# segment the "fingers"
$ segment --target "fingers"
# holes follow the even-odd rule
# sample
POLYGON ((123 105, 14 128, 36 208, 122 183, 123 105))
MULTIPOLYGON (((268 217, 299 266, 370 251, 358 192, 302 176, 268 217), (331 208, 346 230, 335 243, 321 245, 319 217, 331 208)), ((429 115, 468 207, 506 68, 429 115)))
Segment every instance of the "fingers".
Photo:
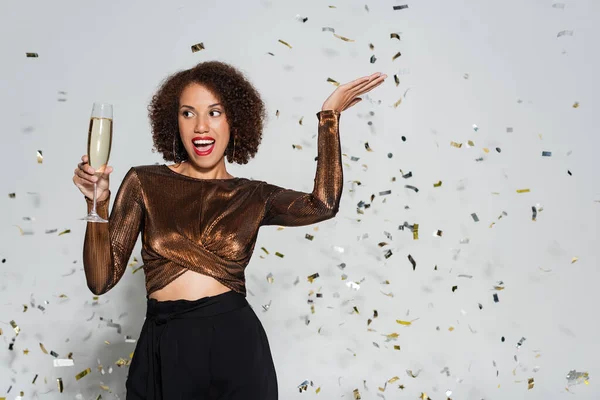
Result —
POLYGON ((387 77, 384 73, 383 75, 374 79, 368 81, 350 90, 353 97, 355 97, 366 93, 378 86, 382 84, 387 77))

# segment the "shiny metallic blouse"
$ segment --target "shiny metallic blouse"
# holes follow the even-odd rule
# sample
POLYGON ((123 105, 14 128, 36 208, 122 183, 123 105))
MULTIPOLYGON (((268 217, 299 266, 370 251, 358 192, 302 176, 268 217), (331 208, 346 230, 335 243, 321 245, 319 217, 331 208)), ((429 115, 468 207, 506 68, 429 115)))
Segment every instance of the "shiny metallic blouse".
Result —
MULTIPOLYGON (((316 113, 319 120, 318 139, 318 158, 312 194, 283 188, 261 181, 238 177, 230 179, 201 179, 189 177, 173 171, 165 165, 150 165, 131 167, 118 190, 111 213, 108 218, 110 196, 105 200, 96 204, 99 216, 109 219, 109 223, 87 223, 83 249, 83 261, 88 288, 96 295, 104 294, 116 285, 123 276, 140 231, 142 235, 142 255, 147 295, 162 288, 188 270, 210 276, 234 291, 246 295, 244 271, 252 256, 259 229, 262 225, 303 226, 333 218, 337 214, 343 187, 343 177, 339 130, 340 113, 331 109, 316 113)), ((93 202, 85 196, 89 212, 93 202)))

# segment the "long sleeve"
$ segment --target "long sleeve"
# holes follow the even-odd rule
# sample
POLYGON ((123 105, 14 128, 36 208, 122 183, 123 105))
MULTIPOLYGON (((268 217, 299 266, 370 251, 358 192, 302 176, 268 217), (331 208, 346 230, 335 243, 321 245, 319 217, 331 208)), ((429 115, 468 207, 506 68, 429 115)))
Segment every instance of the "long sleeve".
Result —
MULTIPOLYGON (((109 223, 87 223, 83 252, 83 262, 88 288, 96 295, 104 294, 114 287, 122 277, 126 269, 128 261, 137 240, 143 222, 144 210, 141 184, 134 168, 130 168, 119 188, 111 214, 108 218, 108 211, 110 196, 102 202, 97 202, 97 212, 101 217, 109 220, 109 223)), ((93 206, 93 201, 85 197, 89 212, 93 206)))
POLYGON ((343 186, 343 173, 339 132, 339 126, 340 112, 332 110, 325 110, 316 114, 319 120, 318 137, 318 155, 314 187, 312 193, 307 193, 286 189, 269 184, 265 184, 266 203, 264 216, 261 225, 303 226, 312 224, 333 218, 338 213, 343 186))

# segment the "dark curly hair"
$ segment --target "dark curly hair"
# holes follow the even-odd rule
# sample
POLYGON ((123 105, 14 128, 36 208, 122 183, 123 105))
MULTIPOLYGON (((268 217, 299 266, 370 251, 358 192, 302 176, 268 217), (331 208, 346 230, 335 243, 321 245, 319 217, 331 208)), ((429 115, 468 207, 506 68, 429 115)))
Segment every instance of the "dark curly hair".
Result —
POLYGON ((230 163, 246 164, 256 153, 261 142, 263 126, 267 116, 264 103, 256 89, 239 70, 228 64, 217 61, 209 61, 200 63, 192 68, 178 72, 166 78, 152 99, 148 107, 154 145, 152 151, 161 153, 165 161, 183 162, 189 158, 180 137, 178 123, 178 112, 181 93, 189 84, 196 83, 205 87, 215 95, 224 108, 226 117, 230 128, 230 138, 225 154, 230 163), (235 139, 235 160, 233 157, 234 141, 235 139))

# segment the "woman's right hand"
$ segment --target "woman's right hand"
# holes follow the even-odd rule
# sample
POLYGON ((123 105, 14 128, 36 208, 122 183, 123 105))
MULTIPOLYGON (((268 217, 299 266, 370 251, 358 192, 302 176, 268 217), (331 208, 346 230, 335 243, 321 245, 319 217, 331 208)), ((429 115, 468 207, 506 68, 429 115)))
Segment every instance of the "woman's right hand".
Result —
POLYGON ((97 186, 96 193, 97 197, 97 201, 102 201, 109 197, 109 176, 113 169, 112 167, 106 166, 103 173, 95 174, 95 170, 89 165, 88 155, 82 155, 82 162, 78 164, 74 172, 73 181, 77 187, 88 199, 93 200, 94 182, 96 182, 97 186))

